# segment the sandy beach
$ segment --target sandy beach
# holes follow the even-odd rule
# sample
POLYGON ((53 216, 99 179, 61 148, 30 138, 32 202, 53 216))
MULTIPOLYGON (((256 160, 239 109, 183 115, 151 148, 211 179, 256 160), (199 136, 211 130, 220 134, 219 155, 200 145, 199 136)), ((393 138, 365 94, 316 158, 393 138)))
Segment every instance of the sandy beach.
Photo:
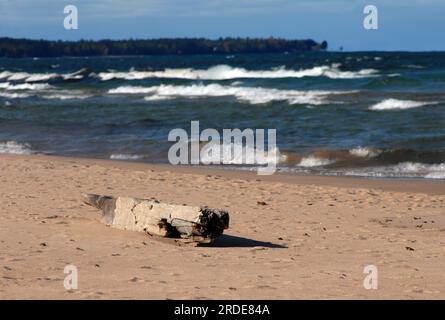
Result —
POLYGON ((203 168, 183 168, 161 165, 32 155, 28 156, 0 155, 0 299, 281 299, 445 299, 445 182, 420 180, 376 180, 353 178, 290 175, 258 176, 254 173, 203 168), (86 192, 109 195, 154 198, 168 203, 209 206, 229 210, 231 219, 230 228, 210 247, 177 246, 159 241, 144 234, 113 229, 100 223, 98 211, 83 204, 79 198, 86 192), (79 269, 79 289, 67 291, 64 287, 64 267, 70 263, 79 269), (378 268, 378 289, 365 290, 363 283, 366 275, 362 272, 368 264, 378 268))

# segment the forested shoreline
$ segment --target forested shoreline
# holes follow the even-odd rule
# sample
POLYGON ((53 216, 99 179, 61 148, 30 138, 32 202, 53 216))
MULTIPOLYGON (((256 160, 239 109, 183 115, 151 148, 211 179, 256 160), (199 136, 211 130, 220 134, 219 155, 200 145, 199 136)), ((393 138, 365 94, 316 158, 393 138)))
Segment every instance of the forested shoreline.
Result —
POLYGON ((157 39, 101 40, 57 41, 5 38, 0 38, 0 57, 18 58, 25 57, 48 57, 71 56, 108 56, 131 55, 182 55, 205 54, 225 54, 258 53, 295 52, 320 51, 327 49, 327 41, 318 43, 311 39, 303 40, 289 40, 270 37, 266 39, 256 38, 221 38, 216 40, 201 38, 171 38, 157 39))

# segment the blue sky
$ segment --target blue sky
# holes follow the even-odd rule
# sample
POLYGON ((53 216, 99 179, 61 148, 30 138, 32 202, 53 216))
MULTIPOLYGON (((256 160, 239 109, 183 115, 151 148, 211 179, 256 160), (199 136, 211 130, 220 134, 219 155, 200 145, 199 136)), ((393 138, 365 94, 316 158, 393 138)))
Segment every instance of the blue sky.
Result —
POLYGON ((0 0, 0 36, 70 40, 85 39, 104 39, 179 37, 200 37, 217 38, 221 36, 262 37, 270 36, 296 39, 311 38, 317 41, 328 40, 330 50, 336 50, 342 45, 346 51, 363 50, 445 50, 445 0, 257 0, 66 0, 0 0), (364 30, 363 25, 363 8, 368 4, 376 5, 379 11, 379 30, 364 30), (64 5, 75 4, 79 11, 79 30, 68 30, 63 29, 64 5))

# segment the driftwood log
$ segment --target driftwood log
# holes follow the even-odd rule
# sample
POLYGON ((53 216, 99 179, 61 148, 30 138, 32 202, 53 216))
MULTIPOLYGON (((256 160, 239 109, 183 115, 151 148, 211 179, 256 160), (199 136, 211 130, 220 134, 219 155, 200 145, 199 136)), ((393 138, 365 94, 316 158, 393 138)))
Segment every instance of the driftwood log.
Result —
POLYGON ((205 207, 165 204, 155 200, 150 200, 121 197, 117 198, 92 194, 84 194, 83 201, 87 204, 102 210, 102 222, 112 227, 125 230, 144 232, 148 234, 162 237, 182 239, 188 242, 207 243, 211 243, 227 229, 229 225, 229 215, 227 211, 205 207))

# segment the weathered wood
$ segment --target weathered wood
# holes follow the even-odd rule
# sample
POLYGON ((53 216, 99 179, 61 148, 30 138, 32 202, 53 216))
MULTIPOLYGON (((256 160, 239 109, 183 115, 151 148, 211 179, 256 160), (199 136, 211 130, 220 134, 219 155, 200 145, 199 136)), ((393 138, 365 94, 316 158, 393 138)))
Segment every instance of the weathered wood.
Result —
POLYGON ((193 241, 207 243, 211 242, 223 233, 224 229, 227 229, 229 225, 229 215, 227 211, 205 207, 178 205, 165 204, 155 200, 151 200, 121 197, 117 198, 92 194, 84 194, 83 201, 87 204, 102 210, 102 220, 105 224, 119 229, 143 232, 152 235, 171 238, 182 238, 187 241, 193 241))

